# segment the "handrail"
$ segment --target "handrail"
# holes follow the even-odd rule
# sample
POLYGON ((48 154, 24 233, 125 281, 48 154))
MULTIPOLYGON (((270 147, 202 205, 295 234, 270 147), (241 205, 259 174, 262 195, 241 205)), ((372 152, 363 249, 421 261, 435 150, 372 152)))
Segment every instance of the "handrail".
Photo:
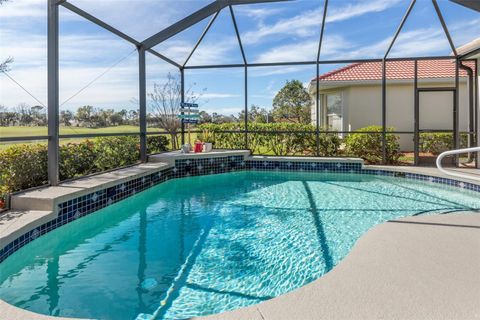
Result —
POLYGON ((476 180, 480 181, 480 177, 474 177, 470 175, 450 171, 443 168, 442 163, 443 158, 450 155, 453 155, 465 153, 480 152, 480 147, 471 147, 473 148, 468 148, 452 150, 447 151, 443 152, 437 157, 436 161, 436 165, 439 170, 443 173, 449 175, 466 179, 476 180))

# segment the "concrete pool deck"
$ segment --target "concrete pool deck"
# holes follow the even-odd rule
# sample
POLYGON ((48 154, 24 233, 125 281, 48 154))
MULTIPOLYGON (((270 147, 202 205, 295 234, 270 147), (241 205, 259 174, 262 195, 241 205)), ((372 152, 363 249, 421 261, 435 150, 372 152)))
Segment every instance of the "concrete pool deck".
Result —
MULTIPOLYGON (((378 225, 361 237, 353 249, 339 265, 323 277, 299 289, 260 304, 217 315, 197 318, 206 320, 215 319, 480 319, 480 213, 456 213, 454 214, 410 217, 378 225)), ((59 187, 51 187, 19 195, 18 209, 0 215, 0 240, 5 241, 11 239, 23 229, 28 229, 55 214, 53 198, 86 193, 89 189, 97 189, 117 182, 144 175, 164 167, 169 167, 173 164, 163 158, 154 163, 144 164, 66 183, 59 187), (31 204, 41 205, 40 211, 32 211, 31 204)), ((12 306, 0 299, 0 319, 62 319, 32 313, 12 306)), ((365 166, 363 168, 415 173, 439 177, 451 178, 434 168, 381 166, 365 166)), ((480 169, 453 169, 464 172, 480 177, 480 169)), ((460 181, 479 183, 478 181, 454 178, 460 181)))

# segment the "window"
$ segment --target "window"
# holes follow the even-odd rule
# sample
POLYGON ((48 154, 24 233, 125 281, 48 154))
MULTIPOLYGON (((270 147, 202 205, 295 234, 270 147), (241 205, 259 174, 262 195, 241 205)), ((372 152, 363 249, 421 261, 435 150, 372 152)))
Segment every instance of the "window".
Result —
POLYGON ((343 110, 342 95, 339 91, 338 93, 325 94, 325 98, 327 110, 326 109, 327 117, 327 127, 331 130, 339 131, 343 131, 343 110))

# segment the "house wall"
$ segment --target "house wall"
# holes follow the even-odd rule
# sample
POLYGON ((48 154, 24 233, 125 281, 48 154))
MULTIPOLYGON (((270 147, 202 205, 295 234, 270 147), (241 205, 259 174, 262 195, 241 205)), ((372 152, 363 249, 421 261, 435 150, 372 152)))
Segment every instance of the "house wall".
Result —
MULTIPOLYGON (((343 92, 344 120, 344 131, 354 130, 371 125, 382 125, 382 94, 381 83, 373 85, 352 85, 341 88, 322 90, 322 93, 339 91, 343 92)), ((392 127, 397 131, 414 131, 414 90, 413 83, 395 84, 387 84, 386 98, 387 110, 386 115, 387 127, 392 127)), ((453 129, 453 94, 448 92, 428 92, 420 94, 420 129, 453 129)), ((459 99, 460 109, 459 118, 461 131, 468 131, 468 93, 466 81, 462 79, 459 88, 459 99)), ((413 134, 400 134, 400 146, 402 151, 412 151, 414 145, 413 134)), ((423 83, 418 87, 454 87, 454 82, 446 83, 423 83)))

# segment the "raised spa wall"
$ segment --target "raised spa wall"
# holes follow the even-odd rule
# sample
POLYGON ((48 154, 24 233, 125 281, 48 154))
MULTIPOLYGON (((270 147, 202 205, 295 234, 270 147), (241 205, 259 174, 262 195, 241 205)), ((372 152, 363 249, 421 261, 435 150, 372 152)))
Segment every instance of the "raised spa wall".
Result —
POLYGON ((185 154, 174 152, 151 156, 148 163, 134 166, 61 184, 60 186, 42 188, 13 195, 11 201, 12 209, 0 217, 0 262, 29 242, 52 230, 165 181, 178 178, 222 173, 246 170, 269 171, 287 171, 351 173, 402 177, 409 179, 422 180, 454 186, 480 192, 480 185, 468 182, 462 182, 447 178, 415 173, 394 171, 378 167, 365 167, 362 159, 353 158, 328 158, 282 157, 251 156, 249 150, 216 150, 210 153, 194 154, 185 154))

